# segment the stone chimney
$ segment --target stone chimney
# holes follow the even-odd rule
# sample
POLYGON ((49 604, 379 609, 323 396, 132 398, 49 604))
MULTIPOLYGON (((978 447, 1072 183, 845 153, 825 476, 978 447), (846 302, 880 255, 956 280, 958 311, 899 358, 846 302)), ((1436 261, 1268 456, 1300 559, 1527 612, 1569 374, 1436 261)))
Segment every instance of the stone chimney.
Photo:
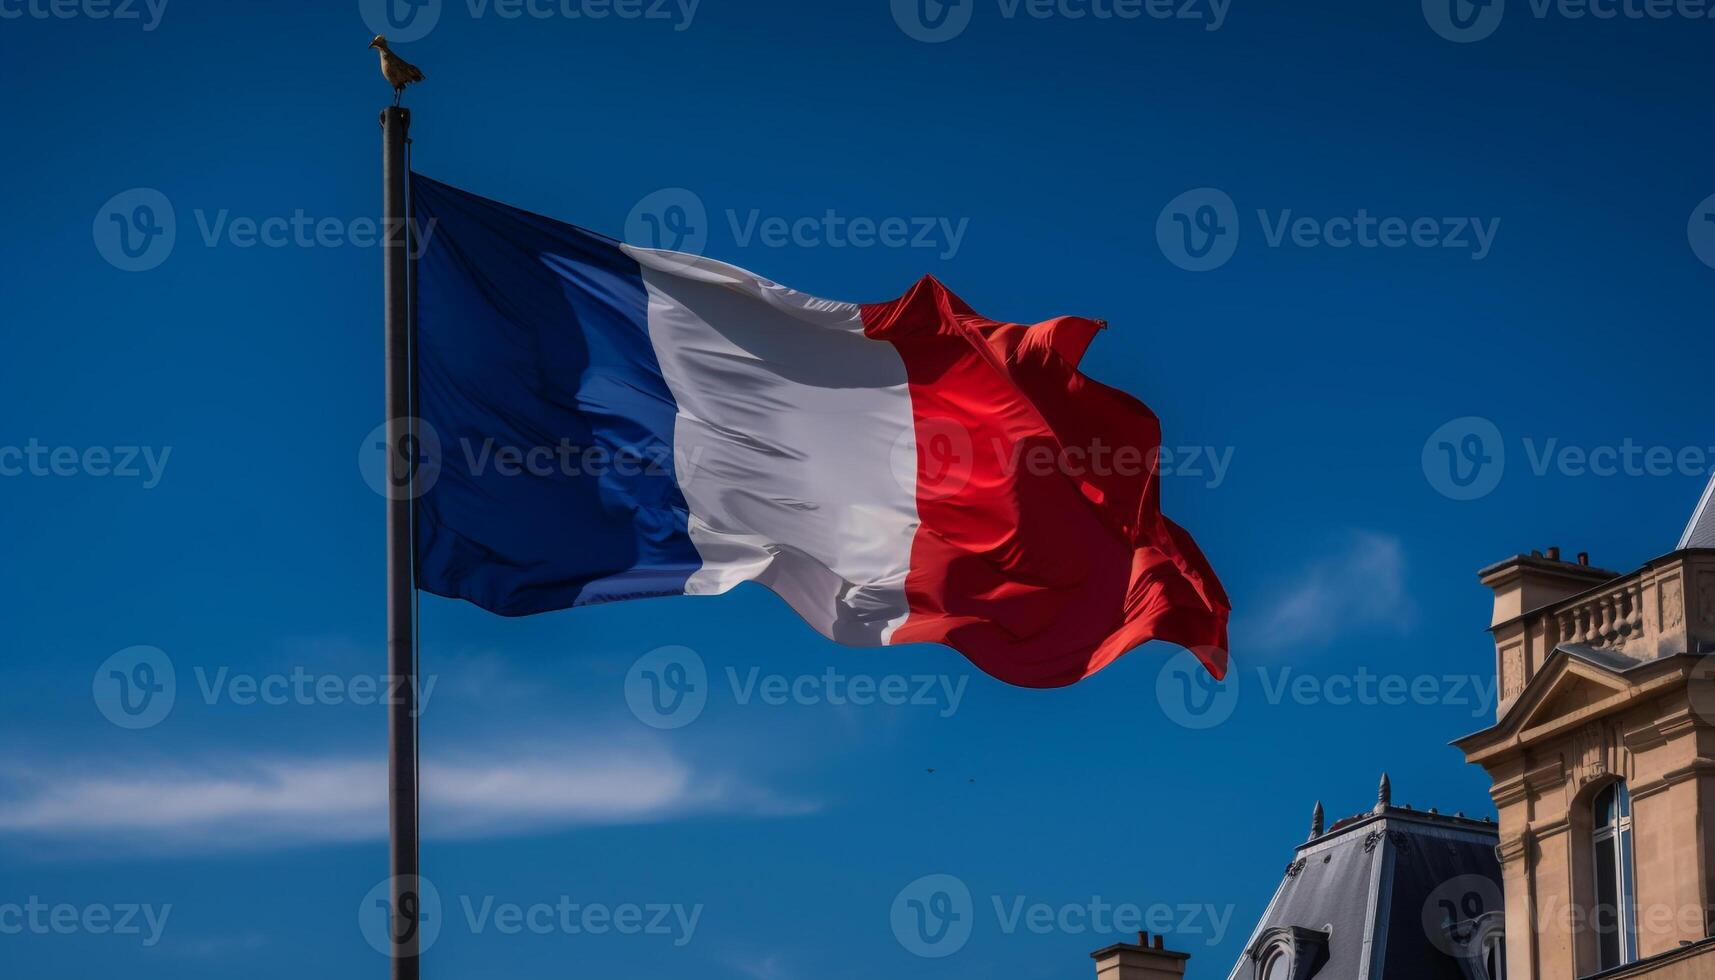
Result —
POLYGON ((1615 572, 1590 566, 1587 554, 1580 553, 1575 561, 1561 560, 1559 547, 1550 547, 1546 555, 1538 551, 1513 557, 1480 570, 1480 582, 1494 591, 1494 601, 1490 629, 1495 643, 1499 701, 1496 707, 1496 718, 1504 714, 1562 637, 1549 633, 1551 617, 1527 615, 1533 612, 1588 591, 1618 577, 1615 572))
POLYGON ((1093 952, 1091 956, 1095 960, 1097 980, 1182 980, 1190 954, 1164 949, 1161 937, 1141 932, 1137 944, 1123 943, 1115 944, 1093 952))
POLYGON ((1479 574, 1481 582, 1495 592, 1491 628, 1516 619, 1525 613, 1585 591, 1616 577, 1618 573, 1589 566, 1587 554, 1580 554, 1578 562, 1561 561, 1559 547, 1550 547, 1546 556, 1539 552, 1516 556, 1483 569, 1479 574))

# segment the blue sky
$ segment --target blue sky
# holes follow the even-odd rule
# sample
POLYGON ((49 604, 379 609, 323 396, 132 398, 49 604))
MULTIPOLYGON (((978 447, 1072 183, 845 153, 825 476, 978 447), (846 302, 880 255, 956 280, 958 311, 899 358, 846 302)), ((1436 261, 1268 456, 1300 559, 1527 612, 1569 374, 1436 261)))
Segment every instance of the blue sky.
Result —
MULTIPOLYGON (((861 0, 831 5, 722 0, 652 6, 449 0, 421 9, 402 51, 430 75, 412 94, 415 167, 440 180, 620 236, 664 199, 705 209, 705 252, 812 293, 848 300, 888 299, 929 271, 990 317, 1026 322, 1066 313, 1109 319, 1084 368, 1150 403, 1179 462, 1163 482, 1166 511, 1197 536, 1235 600, 1235 686, 1210 717, 1186 708, 1170 648, 1142 648, 1074 689, 1007 689, 942 648, 842 649, 823 641, 767 592, 629 603, 510 621, 431 596, 423 600, 426 872, 444 902, 430 967, 436 976, 691 974, 716 978, 1077 977, 1134 916, 1192 954, 1193 977, 1225 976, 1320 797, 1334 815, 1366 807, 1385 768, 1401 802, 1488 814, 1485 778, 1445 743, 1483 725, 1492 658, 1479 566, 1554 543, 1622 571, 1673 547, 1715 456, 1701 369, 1715 354, 1707 317, 1715 253, 1704 107, 1712 23, 1694 17, 1572 16, 1568 6, 1515 0, 1460 34, 1436 5, 1341 0, 1309 9, 1255 3, 1089 6, 969 0, 947 9, 861 0), (971 896, 963 945, 914 949, 894 910, 929 875, 951 875, 971 896), (648 656, 701 665, 708 701, 688 724, 658 729, 626 690, 648 656), (833 229, 860 217, 932 229, 916 244, 856 246, 833 229), (851 683, 907 686, 903 704, 849 704, 851 683), (1385 698, 1382 677, 1429 693, 1385 698), (780 245, 770 221, 803 231, 780 245)), ((378 79, 364 5, 170 0, 163 6, 0 0, 7 198, 5 356, 0 358, 0 509, 7 676, 0 699, 0 958, 9 976, 370 977, 386 966, 365 940, 358 910, 386 870, 380 775, 386 733, 367 683, 383 670, 381 500, 364 483, 359 450, 381 417, 380 257, 363 235, 378 206, 378 79), (103 678, 173 674, 171 712, 133 729, 103 678)))

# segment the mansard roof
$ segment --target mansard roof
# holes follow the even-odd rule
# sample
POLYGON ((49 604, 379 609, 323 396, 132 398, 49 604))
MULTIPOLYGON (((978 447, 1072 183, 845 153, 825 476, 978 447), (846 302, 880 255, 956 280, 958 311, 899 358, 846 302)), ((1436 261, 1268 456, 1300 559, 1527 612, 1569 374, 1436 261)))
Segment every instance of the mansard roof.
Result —
POLYGON ((1314 980, 1464 980, 1444 927, 1448 909, 1456 909, 1459 921, 1502 908, 1499 865, 1494 850, 1499 837, 1495 823, 1391 805, 1386 784, 1376 809, 1344 819, 1298 847, 1272 900, 1247 941, 1246 951, 1229 975, 1229 980, 1251 980, 1254 969, 1253 953, 1276 941, 1314 949, 1314 980))
POLYGON ((1679 550, 1690 548, 1715 548, 1715 474, 1712 474, 1710 482, 1706 488, 1683 533, 1678 546, 1679 550))

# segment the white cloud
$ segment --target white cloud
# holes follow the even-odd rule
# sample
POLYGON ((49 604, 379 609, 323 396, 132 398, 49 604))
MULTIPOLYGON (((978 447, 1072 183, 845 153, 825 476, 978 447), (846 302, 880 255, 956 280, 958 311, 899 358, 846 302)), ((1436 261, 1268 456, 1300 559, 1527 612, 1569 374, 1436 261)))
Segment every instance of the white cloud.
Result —
POLYGON ((1338 546, 1340 550, 1311 561, 1259 616, 1246 619, 1243 631, 1248 646, 1265 649, 1324 646, 1343 634, 1384 628, 1396 632, 1408 626, 1415 611, 1405 586, 1406 562, 1399 538, 1371 532, 1353 532, 1338 546))
POLYGON ((792 975, 785 967, 779 954, 770 954, 765 956, 729 959, 728 964, 736 971, 755 980, 783 980, 792 975))
MULTIPOLYGON (((385 761, 367 758, 254 755, 195 763, 151 762, 78 771, 74 762, 0 770, 0 839, 46 840, 136 850, 268 849, 383 838, 386 832, 385 761)), ((610 740, 568 740, 557 752, 520 752, 515 744, 503 743, 443 761, 425 762, 421 772, 423 829, 426 837, 486 837, 603 824, 646 823, 701 813, 789 816, 814 810, 812 805, 779 797, 730 776, 707 773, 660 747, 616 747, 610 740)))

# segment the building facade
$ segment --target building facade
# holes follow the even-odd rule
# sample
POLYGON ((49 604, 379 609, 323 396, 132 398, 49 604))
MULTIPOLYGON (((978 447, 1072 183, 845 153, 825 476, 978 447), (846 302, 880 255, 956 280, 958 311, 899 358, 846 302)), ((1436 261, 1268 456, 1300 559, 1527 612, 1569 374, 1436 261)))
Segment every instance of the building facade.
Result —
POLYGON ((1509 979, 1606 977, 1715 978, 1715 714, 1715 550, 1693 546, 1707 530, 1702 507, 1678 549, 1624 575, 1561 559, 1556 550, 1515 557, 1482 570, 1481 579, 1494 593, 1493 633, 1500 695, 1495 725, 1454 743, 1488 773, 1499 818, 1509 979))
MULTIPOLYGON (((1385 777, 1376 808, 1324 829, 1318 803, 1309 840, 1299 848, 1229 980, 1715 980, 1715 483, 1713 479, 1675 550, 1625 574, 1593 567, 1584 554, 1567 561, 1553 548, 1500 561, 1478 573, 1495 598, 1491 622, 1499 696, 1495 724, 1453 743, 1489 775, 1498 822, 1393 807, 1385 777)), ((1186 975, 1188 957, 1146 936, 1094 952, 1099 980, 1168 980, 1186 975)))

